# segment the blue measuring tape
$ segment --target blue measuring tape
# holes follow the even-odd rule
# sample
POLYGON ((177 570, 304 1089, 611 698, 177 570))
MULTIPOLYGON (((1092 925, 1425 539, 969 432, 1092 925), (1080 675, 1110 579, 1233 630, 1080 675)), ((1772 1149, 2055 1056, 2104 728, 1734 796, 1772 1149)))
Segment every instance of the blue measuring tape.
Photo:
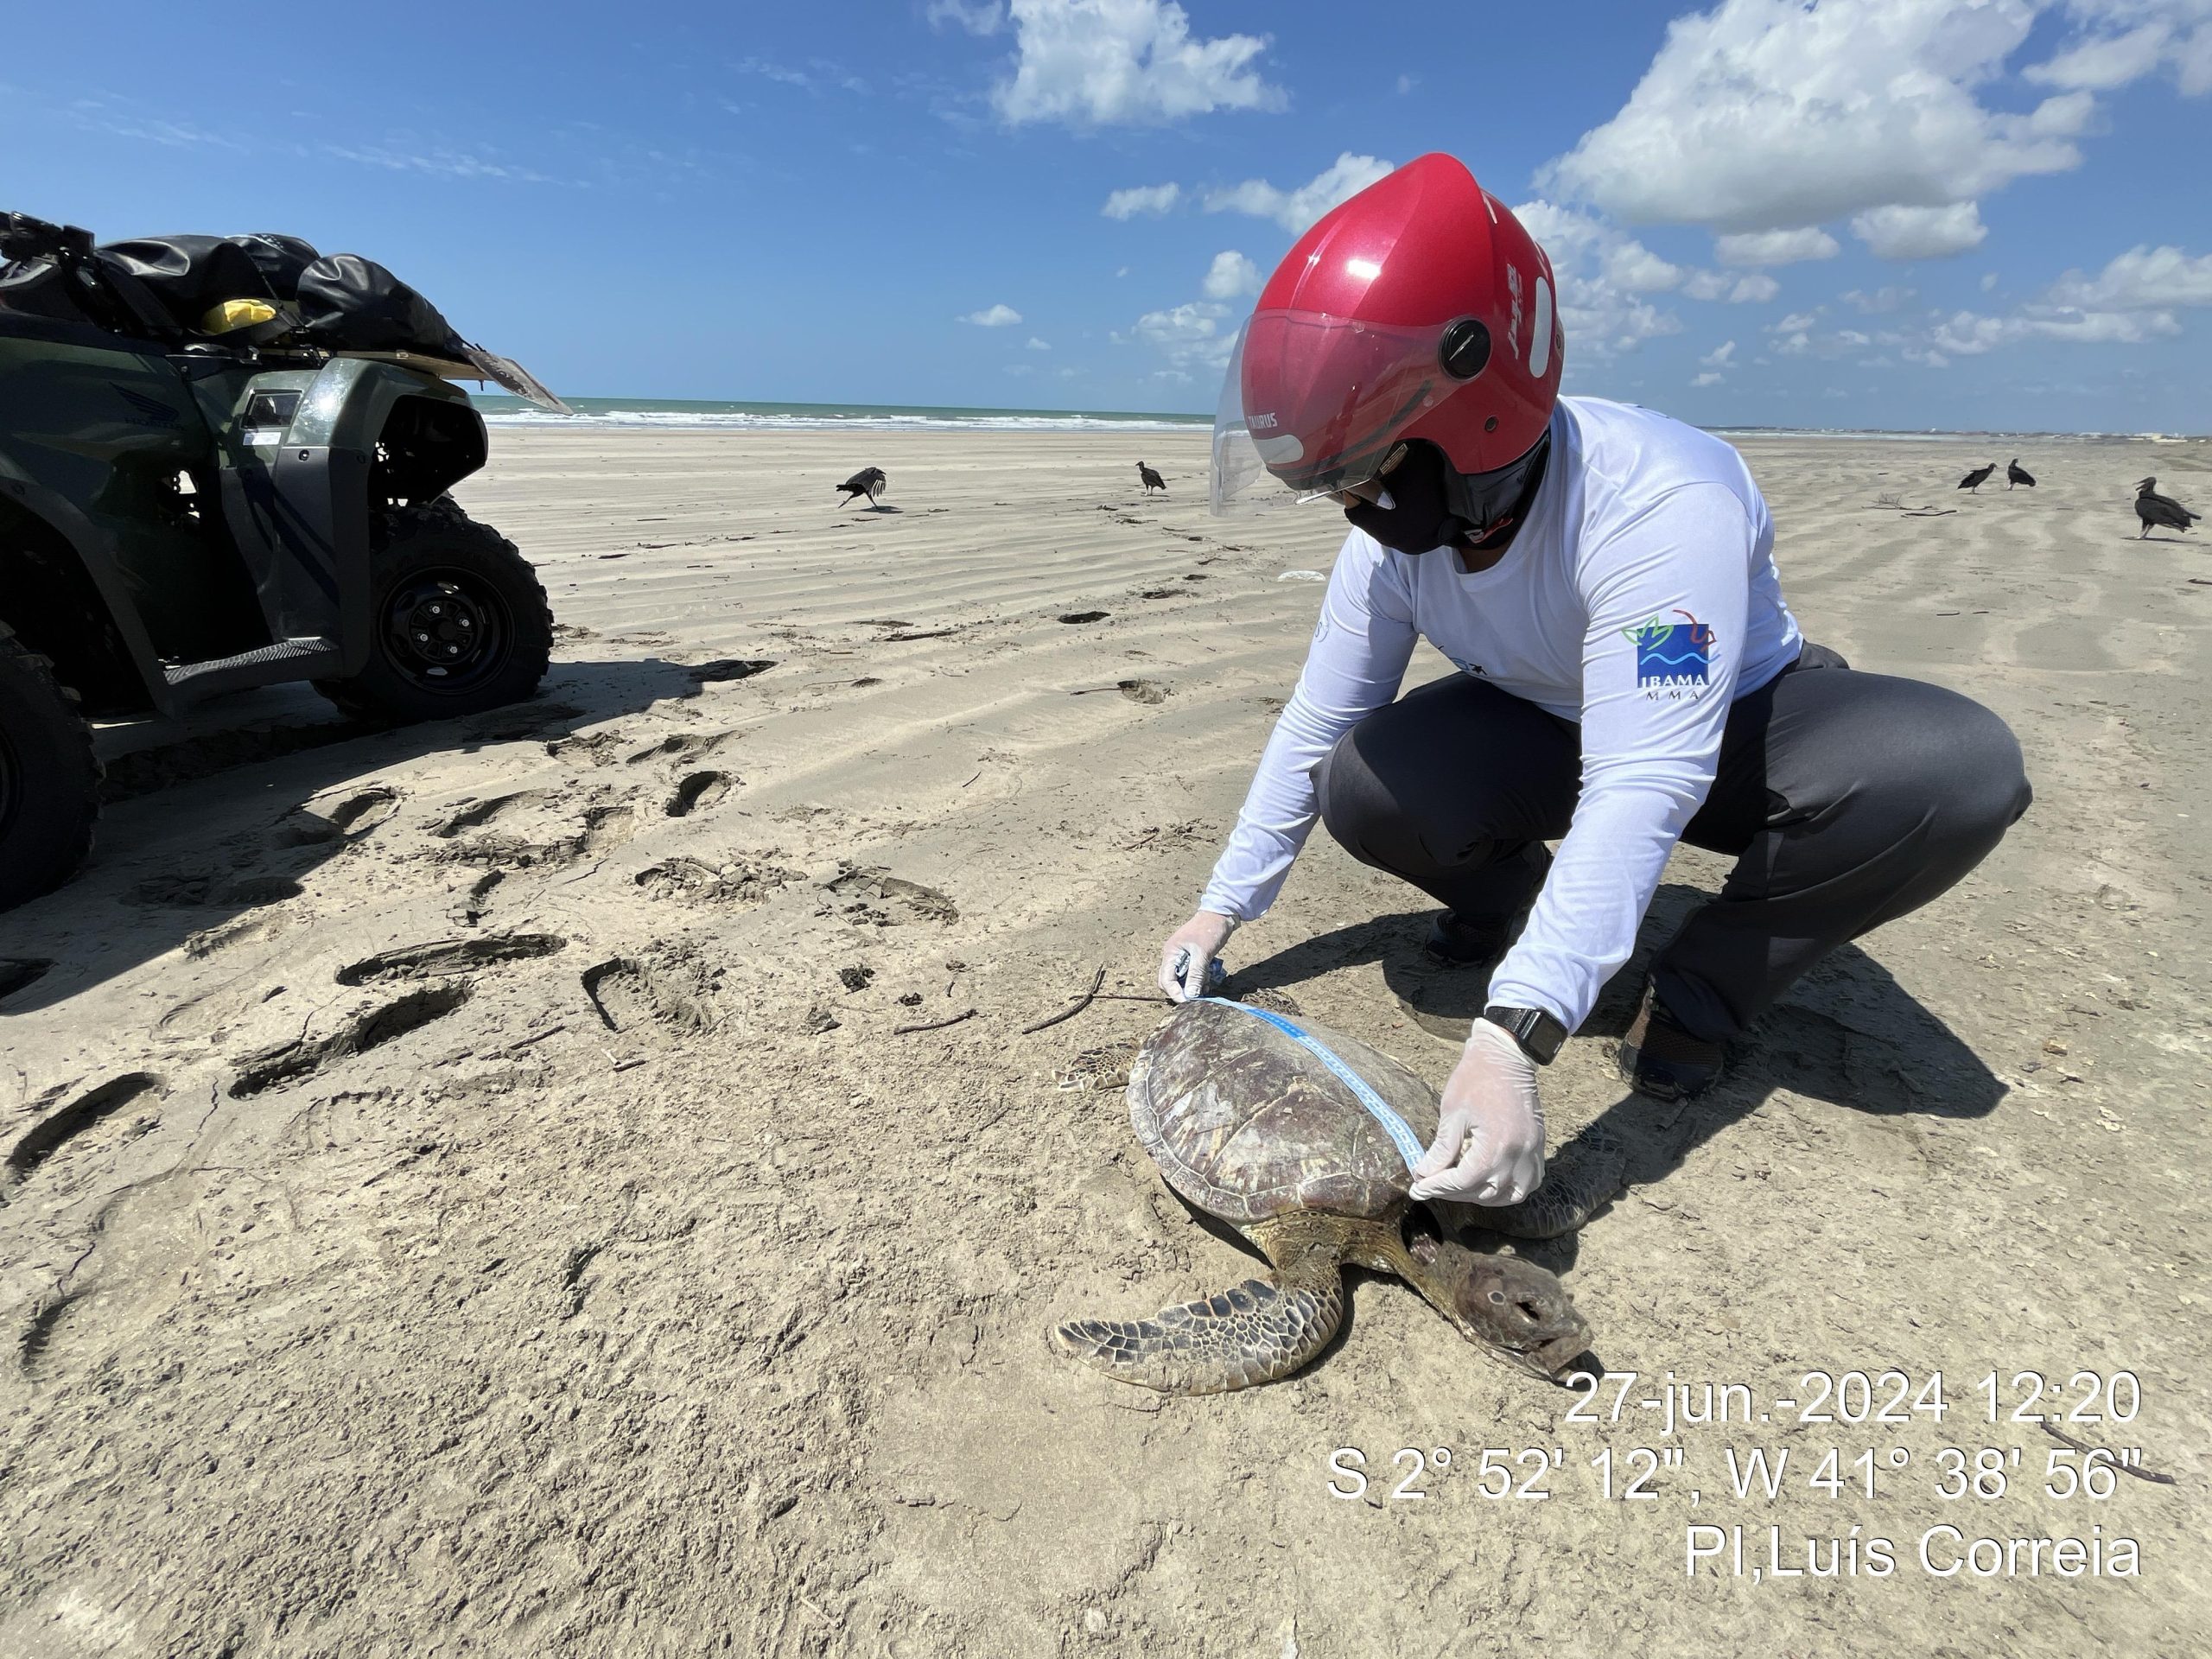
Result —
POLYGON ((1292 1039, 1316 1056, 1334 1076, 1344 1083, 1395 1146, 1410 1173, 1427 1149, 1406 1122, 1337 1054, 1301 1027, 1269 1011, 1221 997, 1209 996, 1198 1000, 1235 1009, 1261 1020, 1292 1039))

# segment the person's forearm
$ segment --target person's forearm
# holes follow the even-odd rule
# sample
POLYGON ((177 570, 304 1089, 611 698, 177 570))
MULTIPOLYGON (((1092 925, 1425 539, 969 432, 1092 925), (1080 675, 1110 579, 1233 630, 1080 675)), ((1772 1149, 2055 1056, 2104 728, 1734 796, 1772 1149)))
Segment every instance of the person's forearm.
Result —
POLYGON ((1672 767, 1628 780, 1601 784, 1586 791, 1546 879, 1526 928, 1493 975, 1488 995, 1491 1003, 1544 1009, 1573 1031, 1585 1020, 1606 981, 1632 953, 1640 925, 1683 828, 1701 803, 1712 779, 1692 769, 1672 767))

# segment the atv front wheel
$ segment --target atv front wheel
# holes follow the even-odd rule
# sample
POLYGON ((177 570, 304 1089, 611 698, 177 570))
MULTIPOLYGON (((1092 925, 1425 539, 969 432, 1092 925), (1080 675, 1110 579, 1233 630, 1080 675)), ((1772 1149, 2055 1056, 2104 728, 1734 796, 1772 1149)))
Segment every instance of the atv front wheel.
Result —
POLYGON ((55 682, 48 659, 24 648, 4 626, 0 626, 0 911, 13 907, 57 887, 73 874, 89 851, 98 808, 99 765, 93 754, 90 730, 78 711, 75 694, 55 682))
POLYGON ((349 679, 315 682, 316 689, 349 715, 410 723, 478 713, 533 696, 548 666, 553 620, 532 566, 492 527, 472 521, 450 502, 433 505, 394 509, 382 516, 380 538, 372 556, 371 657, 361 671, 349 679))

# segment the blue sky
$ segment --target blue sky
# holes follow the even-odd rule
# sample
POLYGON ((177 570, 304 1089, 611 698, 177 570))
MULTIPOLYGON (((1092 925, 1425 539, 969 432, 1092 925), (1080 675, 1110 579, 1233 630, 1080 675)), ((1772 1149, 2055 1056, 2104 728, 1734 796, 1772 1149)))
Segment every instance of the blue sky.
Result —
POLYGON ((0 204, 121 237, 168 230, 278 229, 381 260, 428 294, 462 330, 572 394, 1111 409, 1211 409, 1224 353, 1254 287, 1311 218, 1395 162, 1445 149, 1525 215, 1560 270, 1570 391, 1626 397, 1704 423, 2204 431, 2212 416, 2212 0, 1733 0, 1677 12, 1647 0, 1315 6, 1299 0, 886 0, 875 4, 385 4, 225 14, 120 3, 19 10, 0 68, 0 204))

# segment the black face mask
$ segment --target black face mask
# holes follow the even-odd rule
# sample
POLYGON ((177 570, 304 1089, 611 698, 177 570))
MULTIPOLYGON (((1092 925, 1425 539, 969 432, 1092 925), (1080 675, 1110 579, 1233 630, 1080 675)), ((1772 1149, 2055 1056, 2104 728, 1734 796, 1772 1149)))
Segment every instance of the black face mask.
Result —
POLYGON ((1380 480, 1393 505, 1388 508, 1356 499, 1344 508, 1347 519, 1386 547, 1411 555, 1441 547, 1487 543, 1511 530, 1525 512, 1542 477, 1548 448, 1548 432, 1524 454, 1504 467, 1483 474, 1462 474, 1451 468, 1442 449, 1428 442, 1410 442, 1402 461, 1380 480))

